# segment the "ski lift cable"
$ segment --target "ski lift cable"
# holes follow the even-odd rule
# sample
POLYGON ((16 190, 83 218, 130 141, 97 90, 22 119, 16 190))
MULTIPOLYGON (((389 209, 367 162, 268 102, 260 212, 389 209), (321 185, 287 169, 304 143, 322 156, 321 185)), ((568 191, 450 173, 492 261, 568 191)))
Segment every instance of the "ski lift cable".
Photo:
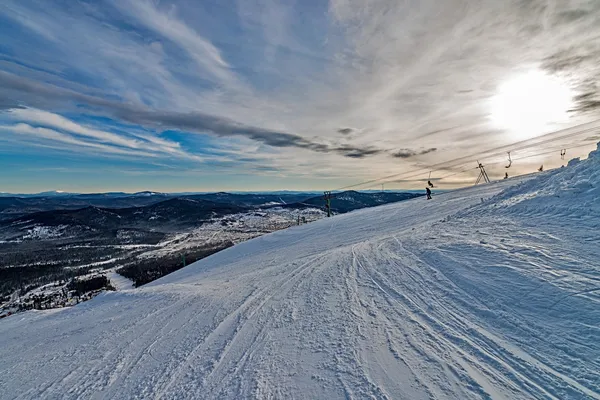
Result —
MULTIPOLYGON (((543 155, 553 154, 558 150, 554 149, 556 150, 546 151, 512 159, 512 161, 522 160, 537 157, 543 155)), ((454 176, 462 174, 471 170, 475 170, 480 167, 473 167, 475 168, 468 167, 470 168, 465 168, 459 171, 448 174, 437 178, 438 181, 454 176)), ((565 148, 563 147, 560 151, 573 149, 590 146, 594 143, 588 142, 574 146, 570 146, 565 148)), ((502 164, 502 162, 498 162, 494 163, 486 163, 486 165, 493 165, 502 164)), ((380 186, 376 185, 378 186, 372 186, 364 190, 366 190, 380 186)), ((422 179, 415 179, 414 182, 420 181, 422 179)))
MULTIPOLYGON (((516 161, 536 157, 543 155, 552 154, 556 152, 556 150, 552 150, 550 151, 546 151, 539 153, 534 154, 516 158, 512 158, 512 161, 516 161)), ((479 167, 470 168, 466 168, 456 172, 437 178, 438 181, 442 180, 446 178, 461 174, 474 169, 478 169, 479 167)), ((589 142, 585 143, 579 145, 566 147, 566 149, 573 149, 590 146, 593 144, 589 142)), ((403 177, 403 181, 413 177, 418 176, 418 174, 403 177)), ((493 165, 502 164, 502 162, 497 162, 493 163, 485 163, 485 165, 493 165)), ((460 165, 470 164, 473 161, 466 163, 460 165)))
MULTIPOLYGON (((546 151, 517 158, 513 158, 513 161, 522 160, 530 158, 537 157, 542 155, 553 154, 558 150, 554 149, 556 150, 546 151)), ((473 168, 466 168, 456 172, 442 176, 436 179, 440 181, 444 179, 464 173, 471 170, 478 169, 478 167, 473 168)), ((566 150, 573 149, 590 146, 593 144, 589 142, 574 146, 570 146, 566 148, 566 150)), ((502 162, 498 162, 494 163, 486 163, 486 165, 493 165, 502 164, 502 162)), ((416 182, 420 180, 413 180, 416 182)))
MULTIPOLYGON (((454 172, 450 174, 445 175, 435 179, 438 181, 440 181, 446 178, 458 175, 466 172, 471 170, 478 169, 478 167, 474 167, 476 168, 466 168, 459 171, 454 172)), ((404 181, 417 182, 421 182, 424 180, 422 179, 415 179, 411 180, 407 179, 404 181)), ((379 186, 379 185, 375 186, 369 186, 363 190, 367 190, 380 187, 379 186)))
MULTIPOLYGON (((552 154, 556 153, 556 149, 552 150, 543 152, 521 157, 514 159, 515 161, 518 160, 522 160, 524 159, 536 157, 542 155, 552 154)), ((579 148, 584 147, 591 146, 594 144, 590 142, 582 144, 575 146, 571 146, 563 149, 567 150, 579 148)))
MULTIPOLYGON (((516 161, 532 158, 537 157, 543 155, 554 154, 559 150, 555 149, 554 150, 546 151, 541 152, 524 156, 522 157, 512 158, 513 162, 516 161)), ((588 143, 579 144, 574 146, 570 146, 566 148, 567 150, 591 146, 594 144, 591 142, 586 142, 588 143)), ((489 162, 485 164, 488 165, 496 165, 503 164, 503 162, 489 162)))
MULTIPOLYGON (((513 148, 513 151, 518 150, 522 150, 533 147, 552 142, 556 140, 563 139, 568 137, 575 136, 585 133, 588 133, 592 130, 599 129, 596 127, 594 127, 575 132, 569 135, 564 135, 560 137, 551 139, 536 143, 530 144, 516 148, 513 148)), ((553 150, 548 152, 540 153, 524 157, 516 158, 512 158, 512 161, 520 160, 541 155, 554 153, 557 150, 553 150)), ((589 142, 580 145, 567 147, 567 149, 573 149, 588 146, 593 144, 589 142)), ((491 165, 500 164, 499 162, 493 163, 486 162, 485 165, 491 165)), ((495 155, 489 155, 485 158, 489 158, 495 155)), ((469 163, 473 162, 472 159, 469 163)), ((495 154, 496 156, 500 154, 495 154)), ((587 141, 588 139, 583 140, 587 141)), ((467 164, 465 163, 460 165, 467 164)))
MULTIPOLYGON (((520 157, 512 158, 512 162, 535 157, 542 155, 554 154, 558 151, 561 151, 566 148, 563 147, 562 149, 558 149, 554 148, 554 149, 524 156, 520 157)), ((584 147, 590 146, 594 145, 594 142, 588 141, 588 142, 567 147, 566 150, 574 149, 584 147)), ((486 165, 499 165, 505 163, 501 161, 496 162, 487 162, 486 165)), ((580 143, 579 141, 575 143, 580 143)))
POLYGON ((413 170, 403 172, 386 176, 339 188, 333 191, 338 191, 363 186, 369 184, 391 179, 412 173, 422 174, 424 170, 429 169, 431 171, 448 167, 457 167, 472 162, 474 158, 483 155, 487 158, 500 155, 500 151, 504 152, 508 149, 515 151, 533 147, 587 133, 596 130, 600 128, 600 124, 589 127, 589 125, 599 123, 600 119, 598 119, 590 122, 561 130, 552 132, 529 139, 517 142, 510 145, 501 146, 496 148, 487 150, 481 153, 462 157, 413 170), (540 141, 538 140, 547 137, 552 138, 540 141), (585 126, 586 128, 579 130, 574 130, 585 126), (550 137, 558 134, 562 134, 557 137, 550 137))

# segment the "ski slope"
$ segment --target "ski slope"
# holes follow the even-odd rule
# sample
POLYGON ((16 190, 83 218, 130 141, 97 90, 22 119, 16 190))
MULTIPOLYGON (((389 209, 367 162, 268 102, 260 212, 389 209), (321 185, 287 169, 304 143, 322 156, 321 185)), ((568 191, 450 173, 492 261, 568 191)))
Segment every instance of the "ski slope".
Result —
POLYGON ((559 170, 438 195, 431 201, 417 199, 360 211, 281 231, 237 245, 138 289, 103 294, 73 308, 49 312, 28 312, 0 320, 0 399, 132 399, 137 398, 160 399, 341 399, 600 399, 600 157, 597 152, 588 159, 559 170))

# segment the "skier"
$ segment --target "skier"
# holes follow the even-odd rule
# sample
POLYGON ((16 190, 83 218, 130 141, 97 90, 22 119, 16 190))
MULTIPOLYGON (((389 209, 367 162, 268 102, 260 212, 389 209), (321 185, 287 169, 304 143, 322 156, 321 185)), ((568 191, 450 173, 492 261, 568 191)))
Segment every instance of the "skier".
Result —
POLYGON ((427 200, 432 199, 431 192, 430 188, 428 187, 426 187, 427 200))

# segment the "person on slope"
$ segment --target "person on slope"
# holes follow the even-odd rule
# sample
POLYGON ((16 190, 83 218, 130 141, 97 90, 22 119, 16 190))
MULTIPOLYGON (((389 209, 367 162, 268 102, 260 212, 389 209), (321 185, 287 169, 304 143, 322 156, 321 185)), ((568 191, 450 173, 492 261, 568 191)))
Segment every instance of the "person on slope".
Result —
POLYGON ((430 188, 428 187, 426 187, 426 190, 427 200, 432 199, 431 192, 430 188))

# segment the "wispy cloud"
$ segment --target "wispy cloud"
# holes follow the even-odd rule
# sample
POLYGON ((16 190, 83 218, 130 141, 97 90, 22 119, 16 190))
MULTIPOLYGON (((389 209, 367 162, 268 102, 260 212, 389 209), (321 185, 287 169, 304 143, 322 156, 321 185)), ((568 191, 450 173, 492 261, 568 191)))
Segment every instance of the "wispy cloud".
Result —
MULTIPOLYGON (((55 100, 61 98, 66 101, 84 101, 89 105, 97 106, 115 117, 128 122, 154 128, 175 129, 200 133, 210 133, 221 137, 234 136, 239 136, 248 138, 272 147, 290 147, 309 150, 322 153, 333 153, 354 158, 362 158, 369 155, 381 154, 383 150, 350 145, 338 146, 333 146, 295 134, 248 126, 226 118, 197 112, 182 113, 178 112, 152 110, 141 106, 112 101, 78 93, 69 90, 28 81, 10 74, 0 73, 0 82, 5 83, 7 88, 16 88, 24 95, 32 99, 29 103, 35 102, 34 97, 52 95, 55 100)), ((136 149, 142 142, 129 140, 116 135, 83 127, 55 114, 38 110, 12 108, 9 113, 17 116, 69 130, 75 133, 82 134, 104 140, 113 141, 136 149)))
POLYGON ((436 151, 438 149, 436 148, 430 148, 421 150, 405 149, 401 149, 391 154, 395 157, 398 158, 408 158, 413 157, 419 155, 425 155, 436 151))
MULTIPOLYGON (((129 136, 92 128, 77 123, 57 114, 32 108, 14 108, 7 111, 8 118, 16 121, 25 122, 30 125, 20 124, 15 126, 20 127, 32 125, 51 128, 55 130, 29 129, 27 133, 47 133, 44 138, 67 142, 66 138, 70 138, 69 143, 76 144, 92 148, 113 149, 123 148, 134 150, 140 150, 135 152, 117 151, 121 154, 146 155, 154 157, 159 156, 170 156, 190 160, 203 161, 203 157, 185 152, 179 143, 148 134, 135 133, 129 136), (97 147, 98 142, 111 146, 97 147)), ((22 129, 16 132, 23 133, 22 129)))
MULTIPOLYGON (((127 155, 139 157, 156 157, 152 153, 135 150, 129 150, 107 145, 81 140, 55 130, 41 127, 36 127, 23 123, 19 123, 14 125, 0 125, 0 131, 33 137, 55 142, 59 142, 71 145, 70 150, 77 149, 73 146, 78 146, 104 152, 110 154, 114 154, 127 155)), ((35 145, 37 142, 29 142, 35 145)))
POLYGON ((205 162, 226 169, 282 174, 291 177, 314 169, 326 177, 354 179, 413 169, 426 159, 433 163, 513 141, 513 137, 489 124, 490 100, 499 85, 518 71, 535 68, 566 78, 576 94, 569 124, 600 116, 600 95, 597 83, 600 72, 600 7, 596 1, 563 2, 546 0, 487 2, 472 0, 408 0, 400 2, 389 0, 331 0, 327 2, 290 2, 277 0, 237 1, 230 3, 183 0, 106 0, 68 4, 62 1, 30 2, 4 0, 0 6, 0 104, 3 135, 12 135, 48 146, 51 142, 108 153, 114 149, 138 159, 138 153, 175 162, 188 162, 190 170, 205 162), (168 136, 169 130, 185 137, 168 136), (130 128, 116 129, 112 124, 130 128))
POLYGON ((155 2, 144 0, 126 0, 112 2, 116 7, 148 28, 154 31, 175 44, 188 53, 188 54, 204 72, 210 74, 222 86, 240 88, 241 85, 235 74, 231 72, 230 66, 225 60, 219 49, 208 40, 200 35, 192 28, 174 16, 174 5, 169 12, 161 11, 157 8, 155 2))
POLYGON ((119 146, 127 147, 135 149, 139 148, 143 146, 143 142, 139 140, 128 139, 116 134, 86 127, 69 120, 59 115, 49 112, 41 110, 29 108, 18 108, 8 110, 10 117, 18 120, 22 120, 41 125, 48 126, 80 135, 95 139, 99 141, 119 146))
POLYGON ((343 135, 348 135, 354 132, 355 131, 351 128, 340 128, 339 130, 338 128, 338 133, 341 133, 343 135))

